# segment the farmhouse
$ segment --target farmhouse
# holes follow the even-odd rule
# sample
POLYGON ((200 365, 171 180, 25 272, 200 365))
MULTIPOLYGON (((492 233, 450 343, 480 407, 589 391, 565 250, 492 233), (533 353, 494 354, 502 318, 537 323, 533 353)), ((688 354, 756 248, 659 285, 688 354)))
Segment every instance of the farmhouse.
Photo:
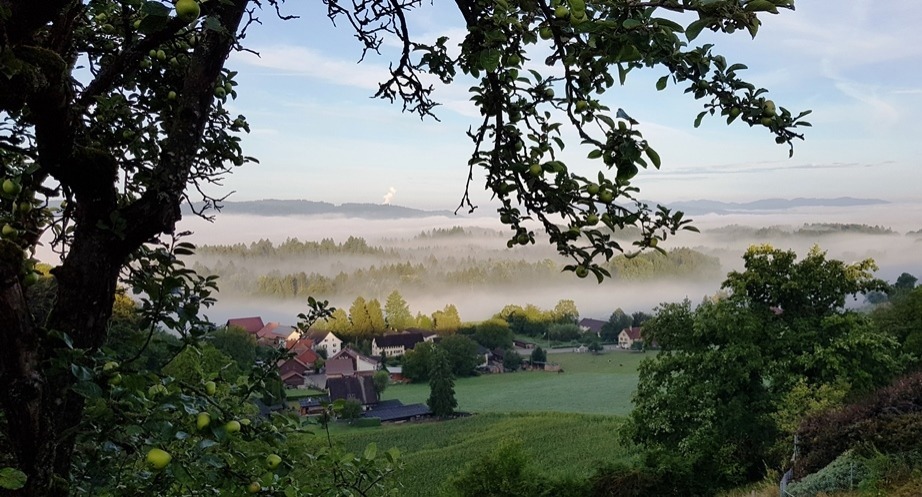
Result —
POLYGON ((370 358, 350 349, 343 349, 338 353, 329 358, 325 363, 327 377, 338 376, 369 375, 379 369, 380 365, 378 360, 370 358))
POLYGON ((280 378, 285 385, 291 387, 295 387, 304 385, 304 378, 315 369, 315 364, 319 357, 317 353, 310 349, 306 349, 296 356, 283 361, 279 361, 278 365, 280 378))
POLYGON ((342 349, 343 341, 332 332, 316 330, 309 330, 305 336, 313 341, 315 350, 326 349, 327 357, 331 357, 339 353, 342 349))
POLYGON ((431 333, 415 332, 405 332, 403 333, 389 334, 377 337, 372 340, 372 355, 379 357, 384 353, 389 357, 396 357, 404 355, 408 350, 412 350, 418 343, 427 342, 431 342, 435 339, 436 335, 431 333))
POLYGON ((257 316, 255 317, 233 318, 228 320, 226 323, 226 328, 239 328, 244 330, 251 334, 255 334, 265 326, 262 318, 257 316))
POLYGON ((633 346, 635 342, 642 342, 643 340, 641 332, 641 327, 631 327, 629 328, 625 328, 618 334, 618 343, 620 348, 625 349, 629 349, 633 346))
POLYGON ((607 321, 589 318, 584 318, 579 321, 578 325, 584 333, 591 333, 599 337, 601 336, 601 332, 603 327, 607 324, 607 321))
POLYGON ((326 386, 331 401, 340 400, 355 400, 359 402, 364 406, 377 404, 379 400, 377 393, 374 387, 373 379, 369 376, 344 376, 340 377, 327 377, 326 386))
POLYGON ((258 344, 270 346, 278 346, 290 341, 297 341, 300 337, 298 330, 294 326, 282 325, 276 322, 270 322, 261 329, 255 333, 258 344))

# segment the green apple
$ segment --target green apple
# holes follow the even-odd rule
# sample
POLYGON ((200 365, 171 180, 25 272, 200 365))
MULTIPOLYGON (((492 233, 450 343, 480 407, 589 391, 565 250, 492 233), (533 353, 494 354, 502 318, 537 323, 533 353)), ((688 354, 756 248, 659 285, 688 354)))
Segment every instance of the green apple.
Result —
POLYGON ((225 98, 227 93, 224 87, 223 86, 219 86, 214 89, 214 95, 219 98, 225 98))
POLYGON ((108 382, 110 385, 115 386, 120 385, 122 381, 122 377, 121 374, 116 372, 117 373, 115 373, 109 377, 108 382))
POLYGON ((594 213, 590 213, 587 217, 586 220, 586 224, 590 226, 594 226, 598 223, 599 219, 598 215, 594 213))
POLYGON ((27 274, 23 279, 23 283, 25 287, 30 287, 37 283, 40 279, 39 273, 32 271, 27 274))
POLYGON ((277 468, 281 464, 282 460, 280 456, 276 454, 269 454, 266 459, 266 464, 268 468, 273 469, 277 468))
POLYGON ((114 370, 118 368, 119 367, 119 363, 115 361, 109 361, 104 364, 102 368, 104 372, 109 372, 114 370))
POLYGON ((258 482, 253 481, 247 488, 247 491, 254 494, 260 492, 261 488, 261 484, 258 482))
POLYGON ((544 171, 542 166, 541 165, 536 163, 530 166, 530 174, 533 176, 538 177, 542 175, 543 175, 544 171))
POLYGON ((19 184, 10 179, 3 180, 2 186, 4 193, 11 195, 16 195, 22 190, 19 184))
POLYGON ((613 194, 610 190, 606 189, 605 190, 601 190, 599 193, 599 200, 604 203, 610 203, 613 199, 613 194))
POLYGON ((198 430, 202 430, 206 428, 210 425, 211 418, 209 413, 205 412, 201 412, 197 414, 196 422, 196 426, 198 430))
POLYGON ((199 17, 201 12, 199 4, 194 0, 178 0, 175 4, 177 15, 178 18, 185 22, 190 23, 194 21, 199 17))
POLYGON ((558 18, 565 18, 570 15, 569 9, 565 6, 561 5, 555 8, 555 16, 558 18))
POLYGON ((241 426, 240 422, 235 420, 231 420, 225 424, 225 430, 229 433, 235 433, 240 431, 241 430, 241 426))
POLYGON ((155 397, 159 395, 168 393, 167 389, 163 384, 158 383, 151 386, 148 390, 148 397, 151 398, 155 397))
POLYGON ((588 269, 584 266, 578 266, 575 271, 576 275, 580 278, 585 278, 588 274, 589 273, 588 269))
POLYGON ((776 116, 777 111, 775 103, 771 100, 765 100, 762 106, 763 111, 763 115, 770 117, 776 116))
POLYGON ((551 28, 546 26, 539 28, 539 35, 542 39, 547 40, 551 39, 553 36, 553 32, 551 28))
POLYGON ((160 61, 165 61, 167 57, 165 51, 161 49, 162 50, 157 50, 155 53, 156 58, 160 61))
POLYGON ((599 193, 600 189, 599 185, 594 183, 591 183, 587 185, 586 190, 590 195, 595 195, 599 193))
POLYGON ((216 383, 213 381, 209 381, 204 384, 204 385, 206 393, 210 396, 213 396, 216 392, 216 383))
POLYGON ((521 57, 516 54, 511 54, 507 59, 507 65, 510 66, 518 66, 521 62, 521 57))
POLYGON ((170 463, 172 456, 167 452, 158 448, 154 448, 147 452, 146 459, 147 463, 155 469, 163 469, 170 463))
POLYGON ((589 103, 585 100, 578 100, 575 104, 575 108, 576 112, 583 112, 589 108, 589 103))

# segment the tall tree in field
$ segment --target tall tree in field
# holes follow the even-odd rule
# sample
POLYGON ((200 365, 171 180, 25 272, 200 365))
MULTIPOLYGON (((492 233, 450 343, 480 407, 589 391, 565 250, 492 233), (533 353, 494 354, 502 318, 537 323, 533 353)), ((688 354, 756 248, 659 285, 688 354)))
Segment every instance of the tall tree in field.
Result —
MULTIPOLYGON (((203 200, 207 209, 220 201, 204 192, 234 167, 254 161, 241 150, 239 134, 250 129, 246 119, 228 110, 238 90, 235 73, 223 68, 230 51, 242 49, 246 29, 259 29, 261 8, 284 19, 284 0, 163 1, 65 0, 38 2, 0 0, 0 153, 3 238, 0 242, 0 385, 5 443, 12 452, 12 464, 27 477, 21 493, 28 496, 64 495, 84 487, 66 485, 70 474, 86 457, 75 449, 77 438, 100 424, 84 423, 87 391, 75 392, 73 387, 96 370, 97 352, 105 341, 119 274, 148 275, 146 284, 131 285, 150 298, 143 311, 195 339, 206 333, 197 315, 215 281, 193 274, 176 259, 192 248, 172 238, 184 201, 203 200), (38 279, 32 256, 43 232, 64 258, 53 270, 55 299, 43 315, 32 314, 27 288, 38 279)), ((635 248, 649 247, 689 224, 681 214, 640 202, 632 180, 640 168, 660 167, 660 158, 627 110, 608 108, 599 95, 645 66, 666 73, 655 83, 660 90, 675 85, 705 103, 696 123, 709 114, 767 129, 779 143, 791 145, 804 114, 793 114, 768 99, 765 91, 739 78, 745 67, 715 53, 712 45, 688 46, 702 30, 757 33, 763 14, 790 6, 791 1, 657 0, 640 4, 578 0, 556 9, 544 2, 528 0, 518 4, 460 1, 455 4, 464 39, 414 40, 408 19, 420 2, 364 0, 355 3, 327 2, 328 17, 354 29, 360 50, 375 52, 385 41, 403 47, 375 94, 421 117, 431 116, 437 104, 427 77, 451 83, 459 71, 477 79, 471 95, 483 118, 470 132, 473 144, 467 193, 476 170, 485 172, 486 186, 500 202, 499 217, 509 228, 509 245, 534 243, 537 236, 528 223, 536 219, 558 251, 572 261, 565 269, 602 278, 607 272, 598 262, 625 249, 610 233, 630 225, 641 228, 635 248), (558 157, 567 133, 573 133, 605 173, 584 178, 558 157), (541 52, 550 76, 520 70, 530 56, 541 52), (448 46, 460 42, 459 53, 448 46)), ((350 241, 348 249, 364 250, 364 242, 350 241)), ((469 195, 463 193, 461 205, 473 209, 469 195)))
POLYGON ((557 302, 553 311, 554 320, 560 323, 575 323, 579 318, 579 312, 573 300, 568 299, 564 299, 557 302))
POLYGON ((447 352, 436 346, 431 357, 431 364, 429 376, 430 394, 427 404, 434 415, 438 417, 446 417, 452 415, 457 405, 454 389, 454 379, 449 358, 447 352))
POLYGON ((368 310, 365 299, 359 295, 353 302, 349 310, 349 317, 351 325, 351 333, 357 337, 366 338, 372 334, 374 330, 374 324, 368 310))
POLYGON ((398 291, 394 290, 387 298, 384 309, 386 317, 387 328, 397 331, 402 331, 417 325, 407 303, 398 291))
POLYGON ((376 299, 367 300, 365 307, 370 321, 372 334, 383 334, 386 329, 386 324, 384 314, 379 301, 376 299))
POLYGON ((443 310, 435 311, 432 315, 433 326, 435 331, 440 333, 453 332, 458 330, 461 326, 462 322, 457 309, 453 304, 447 304, 443 310))

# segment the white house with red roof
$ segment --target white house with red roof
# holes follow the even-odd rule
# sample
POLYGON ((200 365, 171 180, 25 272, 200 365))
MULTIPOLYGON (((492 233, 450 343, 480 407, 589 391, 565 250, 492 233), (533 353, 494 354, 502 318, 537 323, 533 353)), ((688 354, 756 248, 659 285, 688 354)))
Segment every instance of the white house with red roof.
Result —
POLYGON ((618 334, 618 343, 620 348, 625 349, 630 349, 636 341, 643 341, 641 330, 641 327, 631 327, 629 328, 625 328, 618 334))

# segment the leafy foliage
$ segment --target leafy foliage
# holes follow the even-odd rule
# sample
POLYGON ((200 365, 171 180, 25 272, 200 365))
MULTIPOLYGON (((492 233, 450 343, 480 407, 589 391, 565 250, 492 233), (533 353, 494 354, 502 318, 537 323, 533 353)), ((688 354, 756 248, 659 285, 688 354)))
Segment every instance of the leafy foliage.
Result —
POLYGON ((893 340, 876 332, 867 317, 842 309, 847 295, 878 289, 880 282, 872 277, 873 261, 867 260, 850 265, 826 258, 816 247, 800 262, 793 252, 755 245, 744 254, 745 270, 731 272, 723 285, 731 294, 709 299, 693 310, 690 302, 660 305, 654 318, 644 323, 645 339, 657 341, 662 351, 653 359, 642 363, 635 405, 626 434, 654 454, 675 453, 692 472, 709 478, 718 489, 757 479, 764 474, 765 464, 781 429, 787 429, 798 421, 789 419, 778 425, 787 416, 797 415, 788 404, 794 388, 801 388, 806 395, 822 395, 835 399, 822 385, 847 385, 848 393, 866 391, 888 380, 901 370, 903 362, 893 340))

